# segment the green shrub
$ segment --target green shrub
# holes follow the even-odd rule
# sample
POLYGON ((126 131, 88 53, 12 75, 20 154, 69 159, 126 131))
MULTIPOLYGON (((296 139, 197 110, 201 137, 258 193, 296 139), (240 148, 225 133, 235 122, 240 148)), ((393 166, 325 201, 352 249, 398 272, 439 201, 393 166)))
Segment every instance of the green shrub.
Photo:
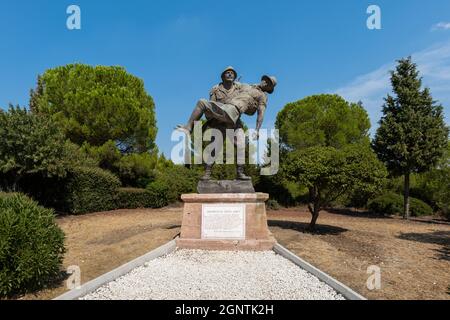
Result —
POLYGON ((38 174, 43 177, 65 177, 68 163, 65 150, 65 138, 60 128, 52 121, 46 118, 35 115, 26 110, 19 107, 14 107, 10 105, 8 111, 0 112, 0 188, 8 190, 19 190, 20 181, 26 176, 32 174, 38 174))
MULTIPOLYGON (((369 201, 368 206, 369 210, 373 212, 389 215, 403 214, 403 197, 404 196, 390 192, 373 199, 369 201)), ((410 208, 411 216, 431 215, 433 212, 432 208, 424 202, 418 199, 410 197, 410 208)))
POLYGON ((279 204, 276 200, 272 199, 269 199, 266 203, 266 208, 269 210, 280 210, 280 208, 281 208, 279 204))
POLYGON ((147 184, 155 179, 155 167, 158 161, 158 156, 156 152, 134 153, 122 155, 120 150, 114 141, 109 141, 101 146, 92 146, 85 142, 82 147, 82 150, 91 157, 97 160, 100 167, 113 173, 118 176, 121 181, 123 186, 128 187, 141 188, 145 188, 147 184))
POLYGON ((423 216, 428 216, 433 214, 433 209, 426 203, 419 199, 413 198, 411 196, 410 201, 410 205, 411 215, 416 217, 423 216))
POLYGON ((373 199, 368 202, 368 209, 373 212, 378 213, 389 215, 401 214, 403 211, 403 199, 400 195, 390 192, 373 199))
POLYGON ((187 193, 195 193, 197 188, 198 181, 201 174, 201 172, 194 170, 192 170, 180 165, 171 165, 164 168, 161 168, 157 174, 156 181, 168 187, 168 194, 167 194, 169 203, 171 203, 179 200, 181 195, 187 193))
POLYGON ((53 211, 42 207, 27 197, 21 194, 10 194, 0 193, 0 296, 6 297, 36 290, 43 288, 61 275, 61 267, 64 251, 64 233, 55 222, 53 211))
POLYGON ((160 208, 165 206, 169 204, 169 187, 167 183, 166 182, 157 180, 149 184, 146 189, 149 194, 151 198, 153 208, 160 208))
POLYGON ((63 183, 62 202, 58 209, 67 213, 77 214, 112 210, 116 208, 116 204, 117 190, 120 186, 120 180, 113 174, 108 171, 97 168, 81 168, 72 169, 63 183))
MULTIPOLYGON (((410 178, 410 195, 415 198, 419 199, 430 205, 436 212, 440 212, 444 216, 450 217, 450 166, 442 164, 442 165, 427 172, 419 174, 412 174, 410 178)), ((398 178, 391 178, 386 188, 397 193, 402 193, 403 187, 403 177, 398 178)))
POLYGON ((269 193, 271 198, 275 200, 280 204, 284 206, 294 206, 303 201, 307 202, 307 197, 308 191, 298 184, 287 181, 283 178, 280 172, 278 174, 271 176, 261 176, 258 184, 255 184, 255 191, 260 192, 269 193))
POLYGON ((158 207, 159 203, 155 203, 155 198, 151 192, 145 189, 129 188, 120 188, 117 192, 117 209, 126 209, 149 208, 154 208, 158 207))
POLYGON ((131 187, 145 188, 154 178, 154 169, 157 158, 157 154, 142 153, 144 154, 131 154, 123 156, 116 164, 117 168, 114 170, 119 177, 123 185, 131 187))

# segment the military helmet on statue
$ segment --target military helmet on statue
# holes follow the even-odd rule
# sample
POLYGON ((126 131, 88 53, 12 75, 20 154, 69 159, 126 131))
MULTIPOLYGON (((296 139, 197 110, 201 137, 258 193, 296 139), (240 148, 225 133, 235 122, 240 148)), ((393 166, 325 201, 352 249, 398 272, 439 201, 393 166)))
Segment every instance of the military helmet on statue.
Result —
POLYGON ((269 94, 273 93, 274 89, 277 84, 277 79, 273 76, 263 75, 261 79, 262 80, 266 80, 270 85, 271 83, 271 88, 268 92, 269 94))
POLYGON ((232 66, 229 66, 222 72, 221 77, 222 81, 224 81, 224 77, 226 72, 228 71, 232 71, 234 73, 234 77, 236 81, 238 75, 236 71, 232 66))

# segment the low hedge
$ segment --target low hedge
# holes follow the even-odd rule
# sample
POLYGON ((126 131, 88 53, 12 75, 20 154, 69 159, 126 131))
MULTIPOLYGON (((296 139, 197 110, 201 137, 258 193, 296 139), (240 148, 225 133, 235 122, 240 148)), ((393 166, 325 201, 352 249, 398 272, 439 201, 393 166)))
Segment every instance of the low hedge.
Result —
POLYGON ((170 201, 170 189, 167 183, 159 180, 156 180, 148 185, 146 189, 151 199, 153 208, 160 208, 168 205, 170 201))
POLYGON ((167 197, 168 195, 168 202, 172 203, 173 202, 179 201, 182 194, 191 193, 197 192, 197 188, 198 180, 201 174, 198 170, 192 170, 185 167, 181 165, 171 165, 161 170, 157 173, 155 181, 150 183, 151 185, 156 183, 160 185, 156 188, 161 189, 157 192, 159 192, 163 189, 167 188, 168 190, 167 197))
POLYGON ((266 203, 266 208, 269 210, 280 210, 281 208, 281 207, 277 201, 273 199, 269 199, 266 203))
POLYGON ((117 208, 122 209, 152 208, 156 208, 160 206, 160 203, 158 199, 156 199, 155 194, 149 190, 136 188, 119 188, 117 195, 117 208))
POLYGON ((121 185, 119 179, 113 174, 108 171, 98 168, 92 167, 90 168, 77 168, 70 171, 66 179, 62 183, 63 189, 61 197, 62 203, 60 210, 67 213, 78 214, 93 212, 106 211, 116 209, 116 203, 117 191, 121 185))
MULTIPOLYGON (((391 192, 382 195, 369 201, 368 205, 368 209, 373 212, 382 214, 391 215, 396 215, 403 214, 404 199, 402 195, 396 194, 391 192)), ((433 209, 429 205, 422 201, 418 199, 410 197, 410 212, 411 216, 420 216, 429 215, 433 214, 433 209)))
POLYGON ((57 279, 61 279, 61 269, 64 252, 64 233, 55 222, 53 211, 40 206, 34 201, 22 194, 10 194, 0 193, 0 297, 8 297, 45 288, 48 284, 57 279))

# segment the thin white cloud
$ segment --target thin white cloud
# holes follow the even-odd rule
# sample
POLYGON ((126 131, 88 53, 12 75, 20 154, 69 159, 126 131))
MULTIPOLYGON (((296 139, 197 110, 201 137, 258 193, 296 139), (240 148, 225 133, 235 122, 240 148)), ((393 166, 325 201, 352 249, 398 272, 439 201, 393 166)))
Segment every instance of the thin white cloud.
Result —
POLYGON ((431 30, 433 31, 440 30, 450 30, 450 22, 441 22, 439 23, 438 23, 434 25, 433 26, 431 30))
MULTIPOLYGON (((450 42, 443 42, 416 53, 412 54, 412 59, 418 66, 420 74, 423 78, 423 85, 430 88, 432 94, 434 99, 439 101, 444 107, 445 113, 447 117, 447 123, 450 118, 450 42)), ((381 108, 384 102, 384 97, 391 92, 390 75, 390 71, 395 69, 396 61, 388 63, 373 71, 357 77, 346 85, 334 91, 349 101, 355 102, 362 101, 374 125, 381 118, 381 108)))
POLYGON ((356 102, 360 100, 370 100, 374 97, 380 92, 386 90, 386 86, 389 82, 389 71, 393 68, 394 64, 388 64, 383 66, 376 70, 364 75, 359 76, 354 80, 345 86, 337 90, 336 89, 336 93, 346 98, 347 100, 356 102))

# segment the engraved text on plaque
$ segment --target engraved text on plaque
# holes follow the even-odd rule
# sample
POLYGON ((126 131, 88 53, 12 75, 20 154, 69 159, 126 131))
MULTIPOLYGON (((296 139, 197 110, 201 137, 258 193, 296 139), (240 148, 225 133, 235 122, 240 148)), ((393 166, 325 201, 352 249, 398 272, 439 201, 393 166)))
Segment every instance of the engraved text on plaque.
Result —
POLYGON ((230 239, 237 240, 241 240, 245 239, 245 205, 239 204, 206 204, 202 206, 202 239, 219 239, 226 240, 230 239))

